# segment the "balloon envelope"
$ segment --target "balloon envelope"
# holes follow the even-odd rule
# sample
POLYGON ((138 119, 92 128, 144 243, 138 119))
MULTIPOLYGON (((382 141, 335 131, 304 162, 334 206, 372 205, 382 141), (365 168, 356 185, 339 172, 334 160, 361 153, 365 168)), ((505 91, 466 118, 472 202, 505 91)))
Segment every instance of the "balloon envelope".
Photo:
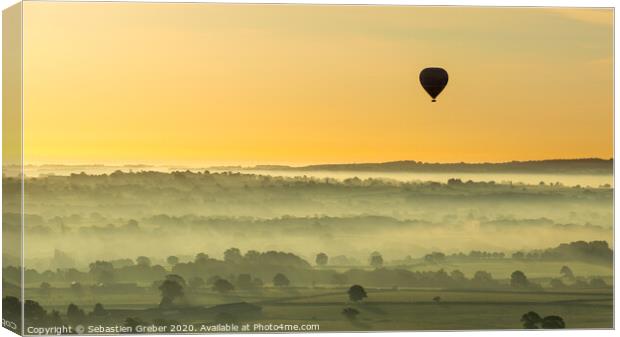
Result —
POLYGON ((426 68, 421 71, 419 76, 420 82, 423 87, 426 91, 433 99, 432 101, 435 102, 435 98, 443 91, 448 82, 448 73, 443 68, 435 67, 429 67, 431 68, 426 68))

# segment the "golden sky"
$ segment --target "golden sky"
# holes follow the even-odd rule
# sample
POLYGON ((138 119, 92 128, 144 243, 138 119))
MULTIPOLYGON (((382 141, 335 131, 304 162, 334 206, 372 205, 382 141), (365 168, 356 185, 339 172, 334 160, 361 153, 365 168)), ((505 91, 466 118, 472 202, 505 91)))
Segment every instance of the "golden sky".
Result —
POLYGON ((24 139, 26 163, 101 163, 214 164, 375 162, 407 159, 436 162, 470 162, 613 156, 613 111, 612 10, 528 8, 317 6, 120 3, 61 3, 27 2, 24 7, 24 139), (450 83, 434 104, 418 83, 420 69, 439 65, 450 73, 450 83))

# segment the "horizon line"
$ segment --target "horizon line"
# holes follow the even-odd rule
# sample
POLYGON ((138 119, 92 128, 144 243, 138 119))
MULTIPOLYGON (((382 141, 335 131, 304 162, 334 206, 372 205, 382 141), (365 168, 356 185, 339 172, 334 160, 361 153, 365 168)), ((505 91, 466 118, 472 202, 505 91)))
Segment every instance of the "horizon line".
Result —
MULTIPOLYGON (((198 168, 207 167, 237 167, 248 168, 260 166, 284 166, 294 168, 300 168, 325 165, 357 165, 380 164, 403 163, 429 164, 438 165, 491 165, 517 163, 527 163, 561 161, 585 161, 589 160, 608 161, 613 161, 613 157, 606 158, 596 157, 560 158, 520 160, 498 161, 472 161, 468 162, 462 161, 441 162, 435 161, 424 161, 412 159, 407 159, 383 161, 364 161, 342 162, 326 162, 304 163, 281 163, 275 162, 253 163, 223 163, 219 164, 211 163, 147 163, 149 162, 135 163, 128 162, 122 163, 118 162, 86 163, 60 163, 56 162, 25 164, 22 166, 26 167, 62 166, 69 167, 80 167, 84 166, 91 167, 164 167, 176 166, 198 168)), ((3 167, 14 167, 20 165, 3 165, 3 167)))

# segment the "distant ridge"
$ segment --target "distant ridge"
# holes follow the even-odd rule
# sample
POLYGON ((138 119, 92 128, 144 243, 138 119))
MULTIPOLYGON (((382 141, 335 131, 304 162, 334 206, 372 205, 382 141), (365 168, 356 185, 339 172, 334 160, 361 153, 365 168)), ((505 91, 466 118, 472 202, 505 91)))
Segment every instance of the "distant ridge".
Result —
MULTIPOLYGON (((435 172, 504 173, 544 173, 551 174, 555 173, 576 174, 613 174, 613 159, 585 158, 581 159, 556 159, 533 161, 516 161, 496 163, 428 163, 410 160, 378 163, 325 164, 303 166, 269 165, 260 165, 242 168, 244 170, 275 170, 314 171, 354 171, 377 172, 435 172)), ((241 169, 237 167, 219 167, 223 169, 241 169)))

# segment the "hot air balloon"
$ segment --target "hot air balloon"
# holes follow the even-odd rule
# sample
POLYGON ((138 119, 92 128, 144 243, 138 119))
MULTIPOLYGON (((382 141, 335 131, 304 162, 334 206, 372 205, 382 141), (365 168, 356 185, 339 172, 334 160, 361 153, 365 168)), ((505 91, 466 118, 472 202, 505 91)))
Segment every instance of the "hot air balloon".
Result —
POLYGON ((436 102, 436 98, 442 91, 448 83, 448 73, 443 68, 435 67, 430 67, 422 70, 419 76, 420 82, 422 86, 425 90, 432 98, 432 102, 436 102))

